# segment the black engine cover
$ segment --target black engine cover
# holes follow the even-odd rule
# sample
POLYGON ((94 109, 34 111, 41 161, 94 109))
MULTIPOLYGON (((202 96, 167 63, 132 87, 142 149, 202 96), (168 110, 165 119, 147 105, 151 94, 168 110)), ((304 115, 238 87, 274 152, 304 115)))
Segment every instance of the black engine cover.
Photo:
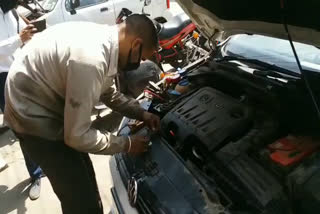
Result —
POLYGON ((174 140, 179 144, 183 143, 190 137, 195 137, 200 141, 211 151, 221 147, 225 143, 237 137, 247 129, 250 121, 248 107, 237 100, 212 88, 206 87, 201 89, 181 102, 162 119, 161 128, 165 135, 172 138, 174 135, 174 140))

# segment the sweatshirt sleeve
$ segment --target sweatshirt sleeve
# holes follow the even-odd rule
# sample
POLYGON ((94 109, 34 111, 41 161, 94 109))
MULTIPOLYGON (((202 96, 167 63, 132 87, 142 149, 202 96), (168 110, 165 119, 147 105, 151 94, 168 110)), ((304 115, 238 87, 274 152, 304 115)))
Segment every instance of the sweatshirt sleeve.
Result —
POLYGON ((126 142, 128 141, 127 137, 117 137, 108 132, 103 134, 99 130, 92 128, 91 115, 92 110, 95 104, 99 101, 103 80, 102 72, 94 65, 69 60, 68 65, 68 72, 66 82, 66 90, 64 116, 64 138, 67 145, 79 151, 98 154, 105 154, 110 155, 124 151, 126 142))
POLYGON ((16 50, 23 45, 23 43, 20 38, 20 36, 18 33, 17 35, 10 37, 6 39, 0 41, 0 56, 8 56, 13 55, 16 50))

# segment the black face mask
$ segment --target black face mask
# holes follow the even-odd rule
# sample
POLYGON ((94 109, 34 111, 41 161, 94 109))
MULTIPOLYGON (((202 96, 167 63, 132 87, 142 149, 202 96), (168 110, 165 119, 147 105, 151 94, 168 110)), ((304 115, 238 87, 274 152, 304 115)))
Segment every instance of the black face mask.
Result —
POLYGON ((142 51, 142 45, 140 45, 139 54, 139 60, 136 62, 131 62, 132 49, 130 49, 128 57, 127 64, 123 70, 123 71, 127 72, 128 71, 135 70, 140 66, 142 51))
POLYGON ((0 6, 4 14, 8 13, 10 10, 15 9, 18 5, 18 0, 1 0, 0 2, 0 6))

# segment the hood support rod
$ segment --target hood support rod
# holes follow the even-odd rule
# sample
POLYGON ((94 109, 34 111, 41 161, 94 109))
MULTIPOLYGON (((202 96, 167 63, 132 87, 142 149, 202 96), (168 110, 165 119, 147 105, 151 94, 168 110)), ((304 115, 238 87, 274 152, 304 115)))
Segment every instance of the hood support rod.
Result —
POLYGON ((283 12, 282 15, 284 27, 288 37, 294 56, 301 74, 302 78, 303 79, 311 97, 319 119, 320 121, 320 112, 318 104, 316 100, 308 79, 302 67, 298 56, 290 34, 286 20, 285 7, 285 0, 280 0, 280 3, 282 11, 283 12))

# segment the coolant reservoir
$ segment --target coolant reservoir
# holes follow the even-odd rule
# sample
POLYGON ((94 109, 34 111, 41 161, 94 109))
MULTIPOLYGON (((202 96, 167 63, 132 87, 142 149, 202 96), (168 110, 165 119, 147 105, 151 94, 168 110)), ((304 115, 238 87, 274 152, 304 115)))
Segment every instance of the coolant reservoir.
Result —
POLYGON ((183 94, 189 91, 189 81, 186 79, 181 80, 177 85, 176 84, 175 91, 177 91, 181 94, 183 94))

